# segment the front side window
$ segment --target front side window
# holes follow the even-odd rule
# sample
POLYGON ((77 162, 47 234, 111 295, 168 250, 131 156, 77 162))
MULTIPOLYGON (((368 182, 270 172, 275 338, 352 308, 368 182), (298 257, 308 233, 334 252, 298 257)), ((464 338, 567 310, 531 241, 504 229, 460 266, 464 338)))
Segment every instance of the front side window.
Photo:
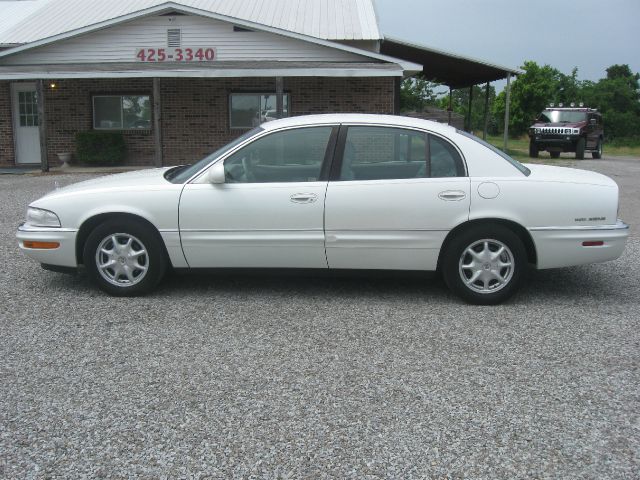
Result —
POLYGON ((151 129, 151 109, 150 96, 146 95, 98 95, 93 97, 94 123, 94 129, 122 130, 139 129, 151 129))
MULTIPOLYGON (((230 95, 230 128, 253 128, 265 122, 277 119, 277 97, 275 93, 235 93, 230 95)), ((289 116, 289 94, 283 94, 283 116, 289 116)))
POLYGON ((319 181, 327 147, 333 127, 309 127, 278 132, 262 137, 241 149, 225 160, 225 174, 227 183, 305 182, 319 181))

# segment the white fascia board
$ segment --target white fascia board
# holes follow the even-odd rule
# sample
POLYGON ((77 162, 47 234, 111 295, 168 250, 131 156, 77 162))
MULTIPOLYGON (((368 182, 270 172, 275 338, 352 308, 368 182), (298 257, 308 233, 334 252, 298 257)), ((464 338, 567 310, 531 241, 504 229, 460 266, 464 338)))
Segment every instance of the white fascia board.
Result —
POLYGON ((174 11, 200 16, 222 21, 243 27, 267 32, 339 50, 374 59, 399 65, 405 70, 407 74, 418 72, 422 70, 422 65, 369 51, 301 34, 240 19, 170 2, 144 9, 101 22, 25 44, 0 52, 0 58, 20 53, 27 50, 51 44, 56 42, 99 30, 105 29, 111 26, 139 18, 163 12, 174 11))
POLYGON ((403 77, 403 68, 392 69, 380 69, 350 68, 346 66, 339 68, 284 68, 262 69, 226 69, 218 70, 214 69, 200 70, 182 70, 178 69, 157 71, 142 70, 122 71, 70 71, 60 72, 52 71, 35 73, 31 72, 16 72, 0 73, 0 80, 26 80, 39 79, 48 80, 100 78, 232 78, 255 77, 340 77, 403 77))

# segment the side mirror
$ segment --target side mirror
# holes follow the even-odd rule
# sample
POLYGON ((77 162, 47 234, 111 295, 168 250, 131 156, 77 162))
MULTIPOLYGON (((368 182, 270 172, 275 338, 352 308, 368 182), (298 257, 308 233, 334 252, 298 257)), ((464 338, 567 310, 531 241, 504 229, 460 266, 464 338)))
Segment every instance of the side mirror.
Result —
POLYGON ((591 118, 590 120, 590 124, 592 125, 596 125, 597 124, 597 120, 595 118, 591 118))
POLYGON ((215 184, 224 184, 226 180, 225 174, 224 163, 222 162, 218 162, 212 166, 209 170, 207 174, 207 179, 210 183, 215 184))

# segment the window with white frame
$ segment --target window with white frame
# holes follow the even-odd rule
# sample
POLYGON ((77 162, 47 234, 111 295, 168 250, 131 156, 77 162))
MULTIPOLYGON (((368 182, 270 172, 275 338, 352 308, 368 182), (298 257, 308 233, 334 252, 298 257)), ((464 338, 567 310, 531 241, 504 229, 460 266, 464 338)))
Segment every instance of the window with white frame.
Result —
POLYGON ((150 96, 146 95, 95 95, 93 98, 93 123, 94 129, 119 130, 142 129, 151 129, 151 109, 150 96))
MULTIPOLYGON (((265 122, 277 119, 277 95, 274 93, 232 93, 229 98, 230 124, 230 128, 253 128, 265 122)), ((283 94, 283 116, 289 116, 289 93, 283 94)))

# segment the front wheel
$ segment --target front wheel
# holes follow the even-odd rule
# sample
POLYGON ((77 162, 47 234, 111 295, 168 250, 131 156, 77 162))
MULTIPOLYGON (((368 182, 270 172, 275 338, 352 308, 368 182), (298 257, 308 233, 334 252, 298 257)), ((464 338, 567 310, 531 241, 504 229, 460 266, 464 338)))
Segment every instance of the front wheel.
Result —
POLYGON ((539 154, 538 146, 537 145, 534 141, 530 141, 529 148, 529 157, 534 158, 538 158, 539 154))
POLYGON ((83 259, 86 271, 91 279, 100 289, 114 296, 134 296, 147 293, 157 286, 164 275, 167 265, 165 253, 160 240, 149 228, 131 220, 114 220, 103 223, 93 230, 87 239, 83 253, 83 259))
POLYGON ((527 268, 527 257, 525 248, 519 237, 509 229, 501 225, 490 224, 471 228, 457 236, 450 242, 443 254, 442 269, 445 282, 454 293, 470 303, 484 305, 498 304, 508 299, 518 290, 527 268))

